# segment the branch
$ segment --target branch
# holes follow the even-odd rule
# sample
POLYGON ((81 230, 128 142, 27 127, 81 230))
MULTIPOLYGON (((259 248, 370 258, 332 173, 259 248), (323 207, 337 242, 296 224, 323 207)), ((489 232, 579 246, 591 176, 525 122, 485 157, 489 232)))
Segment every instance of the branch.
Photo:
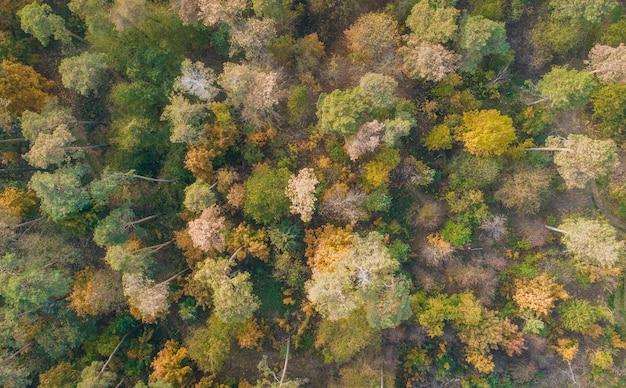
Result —
POLYGON ((544 97, 540 99, 526 104, 528 105, 526 106, 530 106, 538 104, 542 102, 550 100, 550 98, 548 97, 544 97))
POLYGON ((26 138, 12 138, 14 139, 10 139, 0 140, 0 143, 16 143, 28 141, 26 138))
POLYGON ((525 152, 532 151, 557 151, 568 152, 572 152, 572 150, 567 148, 557 147, 530 147, 532 148, 528 148, 524 149, 525 152))
POLYGON ((174 182, 177 180, 173 179, 159 179, 147 177, 140 175, 136 174, 132 174, 129 176, 136 178, 145 180, 149 181, 158 182, 162 182, 167 183, 174 182))
POLYGON ((190 270, 191 269, 187 268, 183 270, 174 275, 167 279, 159 283, 158 285, 166 283, 168 283, 173 280, 175 279, 184 273, 190 270))
POLYGON ((129 333, 126 333, 122 338, 105 363, 101 369, 99 373, 100 376, 104 371, 115 354, 118 351, 122 344, 124 340, 125 340, 129 333))
POLYGON ((546 225, 544 225, 545 228, 552 231, 564 234, 566 234, 566 232, 560 229, 546 225))
POLYGON ((130 227, 137 224, 153 219, 158 217, 164 213, 160 213, 158 214, 142 218, 138 220, 126 223, 125 226, 126 227, 130 227))
POLYGON ((140 252, 148 250, 152 250, 152 252, 155 252, 170 244, 176 240, 173 239, 171 240, 170 240, 161 244, 151 246, 139 249, 133 252, 134 253, 140 252))
POLYGON ((46 217, 42 216, 38 218, 33 220, 24 222, 19 224, 14 227, 13 228, 13 229, 17 229, 17 228, 31 225, 39 222, 45 219, 45 218, 46 217))
POLYGON ((0 15, 0 19, 8 22, 19 27, 22 25, 18 21, 14 19, 1 14, 0 15))

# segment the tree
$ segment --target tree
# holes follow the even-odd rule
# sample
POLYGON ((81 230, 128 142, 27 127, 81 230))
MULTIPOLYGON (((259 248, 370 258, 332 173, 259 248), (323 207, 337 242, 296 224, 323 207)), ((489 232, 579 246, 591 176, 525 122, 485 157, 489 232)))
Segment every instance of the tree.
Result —
POLYGON ((452 134, 452 130, 446 124, 441 124, 434 127, 423 140, 424 145, 429 151, 444 150, 448 150, 452 148, 454 142, 454 138, 452 134))
POLYGON ((371 348, 375 348, 379 346, 379 340, 376 335, 377 331, 368 325, 361 310, 357 310, 342 319, 333 321, 329 320, 322 320, 317 330, 315 343, 318 348, 323 348, 323 352, 326 358, 335 362, 339 365, 343 364, 351 360, 355 354, 365 349, 371 348))
POLYGON ((533 312, 536 316, 549 315, 555 304, 558 299, 567 300, 569 296, 562 286, 554 281, 556 280, 543 273, 538 276, 530 280, 522 279, 515 279, 515 293, 512 298, 519 306, 522 311, 529 310, 533 312))
MULTIPOLYGON (((461 55, 446 49, 443 45, 417 40, 412 36, 409 36, 406 46, 401 47, 398 52, 402 59, 402 70, 407 77, 413 79, 425 79, 429 81, 438 82, 442 81, 450 74, 454 73, 460 66, 461 55)), ((427 2, 427 0, 423 0, 422 2, 427 2)))
POLYGON ((350 136, 357 132, 359 127, 371 110, 366 99, 361 93, 359 88, 354 88, 343 91, 336 89, 329 94, 321 93, 316 104, 317 109, 318 125, 317 127, 321 134, 338 133, 345 136, 350 136))
POLYGON ((226 92, 228 96, 228 102, 235 107, 241 109, 242 118, 249 123, 257 125, 261 125, 274 117, 274 107, 279 101, 280 94, 279 85, 279 75, 277 72, 264 70, 256 66, 248 64, 236 64, 228 62, 224 65, 224 71, 218 78, 218 82, 226 92))
POLYGON ((188 223, 188 232, 195 247, 199 248, 206 252, 213 250, 221 252, 225 249, 225 243, 224 236, 225 224, 224 226, 225 218, 221 214, 220 207, 214 204, 203 210, 201 216, 195 220, 188 223))
POLYGON ((237 25, 231 30, 230 35, 231 46, 229 55, 234 56, 240 52, 244 53, 247 60, 253 62, 261 63, 265 60, 269 59, 270 53, 268 47, 271 40, 275 38, 277 34, 275 20, 268 18, 258 19, 254 18, 250 18, 245 20, 241 26, 237 25))
POLYGON ((353 61, 362 63, 376 67, 383 67, 392 63, 395 58, 395 52, 399 45, 400 39, 397 21, 389 15, 384 13, 368 13, 360 16, 350 28, 344 32, 348 41, 347 45, 352 57, 353 61))
POLYGON ((43 46, 47 46, 51 36, 65 43, 69 43, 72 37, 85 43, 83 38, 69 31, 65 27, 65 23, 62 17, 52 13, 52 8, 46 4, 40 4, 33 2, 17 12, 23 31, 32 35, 40 41, 43 46))
POLYGON ((458 138, 463 142, 465 147, 469 153, 480 156, 500 155, 504 153, 509 145, 517 139, 512 123, 512 119, 507 116, 502 115, 498 110, 492 109, 488 110, 476 110, 463 113, 463 124, 458 131, 458 138))
POLYGON ((471 72, 480 64, 484 57, 491 55, 499 55, 504 54, 509 51, 510 47, 506 39, 506 31, 503 23, 490 20, 479 15, 477 16, 466 16, 461 19, 459 37, 457 44, 463 56, 463 64, 461 69, 466 72, 471 72))
POLYGON ((2 77, 0 77, 0 98, 10 101, 6 109, 12 114, 18 115, 27 110, 37 111, 41 111, 44 107, 46 103, 51 97, 47 92, 53 87, 54 82, 45 78, 38 73, 30 66, 8 60, 3 60, 0 66, 2 77))
POLYGON ((623 240, 616 240, 616 230, 606 222, 582 218, 570 218, 563 221, 558 228, 547 227, 548 229, 562 233, 562 242, 575 257, 585 263, 603 268, 612 268, 623 258, 625 245, 623 240))
POLYGON ((275 223, 288 214, 290 203, 289 199, 285 194, 285 190, 288 184, 290 174, 288 170, 284 168, 275 169, 265 164, 256 166, 252 174, 245 183, 246 197, 244 207, 244 214, 251 218, 258 223, 265 224, 275 223))
POLYGON ((422 41, 434 44, 441 43, 445 43, 453 39, 458 28, 458 26, 456 22, 460 14, 459 10, 453 7, 439 6, 435 7, 431 6, 430 0, 422 0, 413 6, 410 14, 406 20, 406 25, 412 32, 412 36, 408 39, 422 41))
POLYGON ((299 214, 303 222, 307 222, 310 221, 315 208, 315 203, 317 199, 315 196, 315 187, 319 182, 316 177, 313 169, 309 168, 304 168, 299 171, 298 175, 291 175, 284 194, 291 200, 290 210, 292 214, 299 214))
POLYGON ((206 104, 192 103, 182 95, 175 94, 170 97, 170 103, 165 107, 161 116, 161 121, 169 121, 172 125, 172 133, 169 140, 174 143, 185 143, 194 146, 204 142, 207 140, 206 128, 204 122, 207 115, 206 104))
POLYGON ((324 216, 346 222, 352 225, 361 220, 366 218, 367 214, 362 206, 365 202, 366 196, 365 192, 361 189, 357 187, 349 187, 342 183, 337 183, 323 192, 320 212, 324 216))
POLYGON ((221 22, 228 24, 230 24, 247 9, 248 3, 244 0, 196 0, 200 11, 199 15, 204 24, 208 26, 212 26, 221 22))
POLYGON ((604 318, 612 319, 612 313, 583 299, 574 299, 574 298, 562 304, 561 311, 561 322, 566 329, 576 332, 583 333, 590 331, 597 322, 604 318))
POLYGON ((495 192, 494 198, 501 202, 508 208, 514 208, 519 211, 530 214, 535 213, 539 210, 543 198, 549 189, 553 178, 553 171, 543 168, 521 167, 510 174, 504 176, 503 183, 501 187, 495 192))
POLYGON ((551 17, 557 20, 564 20, 573 23, 584 21, 594 24, 598 24, 603 16, 606 15, 619 4, 614 0, 550 0, 550 5, 552 9, 551 17))
POLYGON ((86 96, 95 91, 100 86, 104 79, 104 74, 108 68, 106 55, 101 53, 96 53, 84 52, 78 56, 65 58, 61 62, 59 66, 59 71, 64 86, 69 89, 73 89, 81 95, 86 96))
POLYGON ((37 205, 37 199, 34 192, 31 190, 21 190, 13 186, 7 186, 0 194, 0 207, 4 208, 8 211, 10 215, 21 218, 24 218, 27 214, 32 213, 34 206, 37 205))
POLYGON ((183 204, 186 209, 196 214, 200 213, 205 209, 216 203, 216 198, 212 189, 214 185, 209 186, 208 184, 201 180, 197 180, 193 183, 185 188, 185 197, 183 204))
POLYGON ((71 124, 76 121, 71 112, 70 108, 59 105, 57 98, 50 98, 41 109, 37 109, 40 113, 27 110, 23 112, 20 120, 21 124, 22 135, 31 142, 35 141, 40 133, 50 134, 59 126, 71 124))
POLYGON ((77 388, 109 388, 113 387, 117 378, 115 373, 108 371, 100 371, 104 363, 99 361, 93 361, 92 363, 83 369, 80 375, 80 381, 77 386, 77 388))
POLYGON ((604 135, 610 137, 617 135, 622 133, 623 128, 626 128, 626 85, 615 85, 611 84, 599 88, 592 96, 591 101, 593 105, 593 118, 600 122, 600 126, 604 135))
POLYGON ((96 244, 102 247, 110 245, 118 245, 127 242, 129 238, 129 229, 132 228, 141 223, 150 220, 159 216, 160 215, 154 215, 135 220, 131 220, 135 217, 134 213, 130 207, 123 207, 114 210, 106 217, 98 222, 94 230, 94 234, 93 239, 96 244))
POLYGON ((214 314, 209 317, 206 326, 202 326, 192 331, 190 335, 185 340, 190 358, 194 360, 196 364, 202 371, 209 372, 219 372, 230 352, 232 341, 234 336, 239 328, 240 322, 225 322, 214 314))
POLYGON ((174 82, 174 90, 179 93, 183 93, 194 96, 203 101, 211 102, 219 92, 218 88, 214 86, 215 80, 215 75, 213 69, 209 67, 205 67, 204 63, 198 62, 192 63, 190 59, 185 59, 181 64, 181 75, 176 78, 174 82))
POLYGON ((398 103, 398 99, 395 94, 398 84, 394 78, 378 73, 372 73, 370 72, 361 77, 359 81, 359 89, 361 94, 367 98, 373 109, 393 109, 398 103))
POLYGON ((192 369, 185 361, 188 353, 187 349, 175 341, 170 339, 166 342, 164 346, 153 360, 151 364, 153 371, 150 375, 149 379, 151 382, 160 381, 177 385, 181 387, 192 373, 192 369))
POLYGON ((142 273, 147 271, 153 263, 151 256, 152 254, 173 242, 173 239, 164 243, 138 249, 134 248, 130 244, 110 245, 106 247, 107 251, 104 259, 110 266, 113 270, 125 273, 142 273))
POLYGON ((626 66, 625 62, 626 54, 626 45, 622 43, 618 47, 614 47, 598 44, 593 47, 589 53, 589 58, 593 72, 604 83, 613 83, 626 84, 626 66))
POLYGON ((123 289, 124 295, 128 297, 128 302, 131 309, 131 314, 145 323, 152 323, 168 314, 169 308, 168 293, 168 288, 169 282, 176 278, 180 273, 162 282, 155 284, 154 280, 147 278, 140 274, 136 273, 124 273, 122 277, 123 289))
POLYGON ((373 121, 367 122, 361 125, 357 133, 346 141, 344 146, 351 160, 355 161, 364 154, 369 152, 373 152, 380 143, 385 132, 385 124, 381 123, 374 119, 373 121))
POLYGON ((526 151, 555 151, 554 160, 558 171, 565 181, 567 188, 584 188, 589 182, 606 175, 618 166, 620 162, 617 153, 617 148, 613 140, 609 139, 605 140, 594 140, 584 135, 570 134, 566 139, 558 137, 551 136, 546 139, 546 147, 539 147, 527 148, 526 151))
POLYGON ((56 222, 72 214, 78 213, 86 208, 90 205, 90 199, 85 188, 81 185, 81 178, 86 172, 85 166, 78 165, 71 167, 65 167, 57 169, 54 173, 42 172, 35 172, 31 178, 29 184, 29 188, 33 190, 37 195, 41 202, 41 209, 56 222))
POLYGON ((120 311, 124 304, 121 282, 121 273, 107 269, 97 269, 93 267, 87 267, 74 275, 74 279, 70 293, 67 299, 70 303, 70 307, 74 310, 79 317, 83 317, 87 315, 103 315, 113 311, 120 311))
POLYGON ((44 388, 54 388, 64 386, 75 386, 80 379, 80 374, 70 362, 62 361, 39 375, 39 387, 44 388))
POLYGON ((554 109, 576 109, 580 108, 588 102, 590 97, 596 86, 596 82, 591 72, 587 71, 569 70, 567 65, 565 66, 554 66, 550 72, 546 73, 536 85, 536 89, 544 97, 534 103, 545 101, 554 109))
POLYGON ((24 159, 28 161, 32 166, 42 168, 47 168, 51 165, 58 165, 69 160, 73 157, 78 157, 83 149, 91 149, 99 146, 69 146, 76 140, 65 124, 61 124, 50 133, 40 132, 27 153, 23 155, 24 159))

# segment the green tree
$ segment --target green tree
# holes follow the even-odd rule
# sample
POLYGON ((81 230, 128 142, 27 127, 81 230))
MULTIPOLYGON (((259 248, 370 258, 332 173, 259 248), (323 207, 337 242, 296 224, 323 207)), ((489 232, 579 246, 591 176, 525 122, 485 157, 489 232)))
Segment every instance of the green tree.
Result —
POLYGON ((589 331, 598 322, 602 319, 611 317, 610 312, 606 311, 601 307, 582 299, 572 299, 562 304, 561 311, 561 322, 566 329, 576 332, 583 333, 589 331))
POLYGON ((135 228, 139 224, 160 216, 158 215, 153 215, 136 220, 132 220, 135 218, 134 213, 130 207, 123 207, 114 210, 106 217, 98 222, 94 230, 94 234, 93 238, 95 243, 100 246, 103 247, 110 245, 118 245, 127 242, 129 238, 129 228, 135 228))
POLYGON ((110 371, 102 370, 104 363, 99 361, 93 361, 90 365, 86 366, 82 371, 80 375, 80 381, 77 386, 77 388, 109 388, 113 387, 117 379, 116 374, 110 371))
POLYGON ((546 73, 536 85, 536 89, 544 97, 532 104, 547 101, 550 106, 555 109, 576 109, 580 108, 588 102, 590 97, 597 85, 592 73, 588 71, 569 70, 567 66, 554 66, 550 72, 546 73))
POLYGON ((245 182, 246 196, 244 207, 244 213, 255 221, 262 224, 269 224, 277 222, 283 217, 288 215, 290 204, 289 198, 285 194, 290 176, 289 171, 285 168, 280 168, 276 169, 264 164, 256 167, 249 179, 245 182))
POLYGON ((316 337, 316 344, 322 348, 326 361, 333 361, 340 365, 349 361, 359 352, 366 349, 375 349, 380 346, 377 330, 368 325, 367 320, 363 319, 363 310, 355 310, 344 318, 339 320, 322 320, 317 330, 316 337))
POLYGON ((201 180, 197 180, 193 183, 185 188, 185 197, 183 204, 186 209, 197 214, 202 212, 203 210, 216 203, 215 193, 211 190, 215 185, 210 185, 201 180))
POLYGON ((105 73, 108 68, 106 55, 101 53, 92 53, 87 51, 77 56, 66 58, 62 60, 59 66, 59 71, 63 84, 66 88, 74 90, 84 96, 88 96, 91 92, 95 92, 105 79, 105 73))
POLYGON ((591 101, 593 105, 593 118, 598 121, 603 133, 607 136, 611 137, 622 133, 623 129, 626 128, 626 85, 606 85, 595 91, 591 97, 591 101))
POLYGON ((87 208, 90 204, 90 199, 85 188, 82 184, 81 179, 86 172, 85 166, 78 165, 71 167, 64 167, 57 170, 53 173, 45 172, 35 172, 31 178, 29 184, 29 188, 34 190, 41 202, 41 209, 56 222, 74 213, 77 213, 87 208))
POLYGON ((475 155, 482 156, 501 155, 507 150, 508 146, 517 139, 512 123, 512 119, 507 116, 502 115, 498 110, 492 109, 488 110, 476 110, 463 113, 463 124, 458 130, 457 136, 463 143, 468 152, 475 155))
POLYGON ((51 36, 65 43, 69 43, 72 37, 84 42, 83 38, 69 31, 65 27, 65 23, 62 17, 57 15, 52 12, 52 8, 46 4, 40 4, 33 2, 17 12, 23 31, 32 35, 40 41, 43 46, 47 46, 51 36))
POLYGON ((501 55, 507 53, 510 47, 506 39, 506 31, 503 23, 490 20, 479 15, 477 16, 466 16, 461 19, 460 25, 459 38, 457 44, 463 56, 461 69, 466 72, 472 72, 482 61, 484 57, 491 55, 501 55))
POLYGON ((319 97, 317 103, 318 130, 323 134, 336 133, 346 136, 350 136, 357 132, 358 128, 370 112, 370 107, 367 103, 365 96, 361 93, 359 88, 354 88, 343 91, 336 89, 329 94, 322 93, 319 97))
POLYGON ((422 0, 413 6, 410 14, 406 20, 406 25, 412 32, 418 40, 436 44, 439 43, 446 43, 454 38, 458 28, 457 21, 460 14, 459 10, 453 7, 439 6, 433 8, 431 0, 422 0))
POLYGON ((211 315, 208 320, 206 326, 202 326, 192 331, 185 341, 190 357, 200 369, 206 372, 218 372, 222 367, 229 354, 234 336, 238 330, 240 323, 236 322, 225 322, 215 315, 211 315))
POLYGON ((70 108, 59 105, 57 98, 50 98, 40 111, 40 113, 28 110, 23 112, 20 120, 21 124, 22 135, 31 142, 35 141, 40 133, 51 134, 57 128, 62 125, 67 125, 76 122, 73 116, 70 108))
POLYGON ((600 23, 602 17, 611 12, 619 4, 614 0, 550 0, 549 4, 552 8, 551 17, 560 20, 569 21, 573 23, 584 21, 594 24, 600 23))
POLYGON ((208 112, 205 104, 200 104, 192 103, 183 96, 178 94, 171 95, 170 102, 165 108, 161 117, 161 121, 169 121, 172 125, 172 133, 170 137, 170 141, 176 143, 185 143, 191 145, 197 145, 207 140, 204 122, 208 112))

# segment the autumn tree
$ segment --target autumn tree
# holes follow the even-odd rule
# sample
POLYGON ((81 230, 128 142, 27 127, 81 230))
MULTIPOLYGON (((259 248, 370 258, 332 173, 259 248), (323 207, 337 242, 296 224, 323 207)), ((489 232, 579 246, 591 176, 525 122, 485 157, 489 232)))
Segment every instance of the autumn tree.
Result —
POLYGON ((585 263, 603 268, 610 268, 615 266, 623 258, 624 248, 624 241, 615 239, 617 236, 615 228, 605 222, 582 218, 567 218, 557 228, 547 227, 551 230, 562 233, 562 242, 573 255, 579 260, 585 263))
POLYGON ((550 315, 551 310, 555 307, 555 303, 558 299, 567 300, 569 296, 562 286, 547 274, 544 273, 534 278, 528 280, 524 279, 515 279, 515 293, 512 298, 519 306, 522 311, 529 310, 534 313, 538 317, 550 315))
POLYGON ((617 148, 613 140, 595 140, 583 135, 575 134, 571 134, 566 138, 549 136, 546 140, 545 147, 539 147, 527 148, 526 151, 556 151, 553 160, 557 167, 557 170, 564 180, 568 188, 584 188, 588 183, 609 173, 619 165, 619 159, 617 155, 617 148))
POLYGON ((214 192, 212 191, 213 185, 210 185, 201 180, 198 180, 185 188, 185 197, 183 204, 186 209, 196 214, 200 213, 205 209, 216 203, 216 198, 214 192))
POLYGON ((379 144, 381 144, 382 138, 385 132, 385 124, 376 120, 375 120, 362 124, 356 134, 347 139, 344 146, 351 160, 356 161, 361 156, 366 153, 374 151, 379 144))
POLYGON ((188 352, 186 348, 182 346, 174 340, 168 340, 153 360, 151 364, 153 371, 148 379, 152 382, 157 381, 161 381, 178 386, 183 386, 193 369, 188 365, 185 366, 188 352))
POLYGON ((249 217, 255 221, 262 224, 268 224, 276 222, 288 214, 290 204, 290 200, 285 194, 285 189, 287 188, 290 175, 289 171, 284 168, 275 169, 267 165, 257 165, 252 174, 245 183, 246 195, 244 209, 244 213, 249 217))
POLYGON ((236 64, 228 62, 224 66, 224 71, 218 78, 218 82, 227 93, 230 104, 237 108, 241 109, 242 118, 249 123, 259 125, 272 120, 275 114, 274 109, 275 105, 279 102, 280 92, 279 75, 277 72, 264 70, 256 66, 248 64, 236 64))
POLYGON ((192 0, 196 2, 200 12, 199 16, 203 23, 209 27, 221 22, 230 24, 246 10, 248 5, 245 0, 192 0))
POLYGON ((48 80, 35 71, 32 67, 16 62, 9 60, 3 60, 0 66, 3 77, 0 77, 0 98, 10 101, 6 109, 12 114, 18 115, 27 110, 39 112, 43 109, 46 103, 51 96, 47 93, 54 85, 53 81, 48 80))
POLYGON ((47 168, 51 165, 58 165, 80 156, 83 150, 95 148, 99 146, 71 146, 76 140, 65 124, 61 124, 56 128, 50 134, 41 132, 32 144, 30 150, 23 156, 32 166, 42 168, 47 168))
POLYGON ((316 177, 313 169, 310 168, 300 169, 298 175, 291 175, 289 181, 285 190, 285 194, 291 202, 290 210, 292 214, 299 214, 303 222, 307 222, 310 221, 315 209, 315 203, 317 199, 315 196, 315 187, 319 182, 316 177))
POLYGON ((321 214, 327 217, 354 224, 360 220, 364 219, 367 215, 363 207, 362 207, 366 199, 366 195, 364 191, 357 187, 349 187, 342 183, 337 183, 323 192, 321 206, 321 214))
POLYGON ((471 72, 480 64, 484 57, 491 55, 502 55, 509 51, 510 47, 506 39, 506 33, 504 23, 492 21, 479 15, 477 16, 466 16, 461 19, 457 44, 463 56, 461 69, 466 72, 471 72))
MULTIPOLYGON (((447 49, 440 44, 431 43, 424 41, 417 40, 413 36, 409 36, 406 45, 400 48, 398 52, 402 59, 402 70, 407 77, 413 79, 424 79, 429 81, 438 82, 442 81, 450 74, 454 73, 460 66, 461 55, 447 49)), ((427 2, 427 0, 423 0, 422 2, 427 2)))
POLYGON ((189 59, 185 59, 181 64, 181 75, 174 80, 174 91, 194 96, 202 101, 211 102, 219 92, 219 89, 214 85, 215 81, 215 75, 213 69, 205 66, 203 62, 193 62, 189 59))
POLYGON ((93 267, 87 267, 74 275, 74 279, 70 293, 67 299, 70 303, 70 307, 75 310, 77 315, 81 317, 88 315, 96 316, 106 314, 113 311, 120 311, 124 304, 123 295, 121 285, 121 273, 107 269, 97 269, 93 267))
POLYGON ((141 320, 146 323, 152 323, 168 314, 169 307, 168 294, 169 296, 168 285, 177 275, 159 283, 155 283, 154 279, 149 279, 138 273, 124 273, 122 278, 123 290, 124 295, 128 297, 128 303, 131 308, 131 312, 136 318, 141 320))
POLYGON ((220 319, 217 315, 213 314, 209 318, 206 325, 201 326, 192 331, 189 336, 184 340, 190 357, 200 369, 206 372, 216 372, 220 370, 229 354, 232 344, 233 339, 239 328, 240 322, 226 322, 220 319))
POLYGON ((4 189, 0 194, 0 207, 6 209, 10 215, 21 218, 23 218, 34 210, 33 208, 37 205, 37 199, 35 193, 31 190, 22 190, 10 185, 4 189))
POLYGON ((223 251, 225 247, 224 233, 225 227, 224 223, 225 219, 221 214, 219 206, 214 204, 208 207, 203 210, 201 216, 197 219, 189 222, 188 227, 188 232, 195 247, 199 248, 206 252, 207 251, 215 250, 219 252, 223 251))
POLYGON ((514 171, 510 174, 504 176, 502 185, 495 193, 495 199, 501 202, 508 208, 512 208, 525 213, 536 213, 540 207, 544 196, 549 190, 553 177, 553 170, 542 168, 523 167, 514 171))
POLYGON ((79 166, 65 167, 58 169, 53 173, 39 171, 34 173, 29 182, 29 188, 33 190, 37 195, 41 202, 41 209, 55 221, 58 221, 74 213, 77 213, 89 206, 90 200, 86 190, 82 184, 81 180, 86 171, 86 167, 78 165, 79 166))
POLYGON ((355 354, 365 349, 375 349, 380 345, 379 341, 376 337, 376 330, 368 325, 361 310, 356 310, 344 318, 335 321, 329 320, 322 320, 317 330, 315 343, 316 347, 322 348, 326 358, 330 359, 340 365, 345 363, 351 360, 355 354))
POLYGON ((354 61, 376 67, 390 65, 395 59, 395 52, 399 45, 400 39, 397 21, 389 15, 384 13, 370 13, 360 16, 352 26, 344 32, 348 42, 348 48, 354 61))
POLYGON ((242 25, 236 24, 230 33, 230 38, 231 44, 230 51, 230 55, 234 56, 240 52, 244 52, 246 60, 261 63, 268 60, 271 52, 268 48, 270 41, 277 36, 275 21, 269 18, 258 19, 256 18, 249 18, 244 21, 242 25))
POLYGON ((621 43, 618 47, 614 47, 598 44, 593 47, 589 53, 590 64, 594 74, 604 83, 615 83, 622 84, 626 83, 626 65, 624 59, 626 56, 626 45, 621 43))
POLYGON ((621 133, 626 126, 626 85, 617 85, 611 84, 602 87, 595 91, 591 98, 593 106, 593 118, 599 122, 599 126, 603 135, 610 137, 621 133))
POLYGON ((64 125, 66 126, 75 123, 76 121, 71 112, 70 108, 60 105, 57 98, 50 98, 41 109, 37 109, 37 112, 29 110, 23 112, 20 120, 22 135, 31 142, 35 141, 40 133, 51 134, 57 128, 64 125))
POLYGON ((336 89, 329 94, 321 93, 316 104, 317 108, 318 125, 317 127, 321 134, 338 133, 345 136, 350 136, 356 133, 363 120, 370 111, 370 107, 358 87, 343 91, 336 89))
POLYGON ((580 108, 588 102, 590 97, 596 86, 596 81, 591 72, 585 70, 579 71, 574 69, 569 70, 567 65, 563 66, 555 66, 539 80, 536 86, 536 90, 544 97, 534 103, 545 101, 554 109, 576 109, 580 108))
POLYGON ((95 92, 105 79, 105 73, 108 68, 106 55, 101 53, 93 53, 86 51, 79 55, 63 59, 59 66, 59 71, 63 84, 66 88, 74 90, 85 97, 92 92, 95 92))
POLYGON ((100 361, 93 361, 90 365, 86 366, 81 372, 80 377, 80 381, 77 386, 77 388, 109 388, 113 387, 117 379, 117 375, 110 371, 102 370, 104 363, 100 361))
POLYGON ((465 147, 469 153, 480 156, 500 155, 504 153, 510 144, 514 142, 517 138, 512 123, 512 119, 507 116, 502 115, 498 110, 492 109, 488 110, 476 110, 463 113, 463 124, 458 130, 457 137, 463 142, 465 147))
POLYGON ((569 330, 580 333, 588 332, 602 319, 612 320, 613 316, 611 312, 601 306, 591 303, 583 299, 576 299, 572 298, 561 306, 561 321, 564 327, 569 330))

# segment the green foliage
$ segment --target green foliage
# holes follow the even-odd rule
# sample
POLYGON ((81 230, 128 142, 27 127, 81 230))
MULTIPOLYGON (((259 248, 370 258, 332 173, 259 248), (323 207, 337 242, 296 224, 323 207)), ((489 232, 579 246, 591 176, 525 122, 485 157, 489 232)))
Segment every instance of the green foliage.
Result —
POLYGON ((65 23, 62 17, 52 13, 52 8, 46 4, 40 4, 33 2, 16 13, 20 20, 22 29, 27 33, 31 34, 40 41, 43 46, 48 46, 51 36, 65 43, 69 43, 71 39, 69 32, 65 29, 65 23))
POLYGON ((423 140, 424 145, 429 151, 444 150, 448 150, 452 148, 454 142, 454 138, 452 134, 452 130, 445 124, 441 124, 434 127, 429 133, 423 140))
POLYGON ((104 79, 104 73, 108 68, 106 55, 99 53, 91 53, 86 51, 77 56, 63 59, 59 66, 59 72, 61 75, 63 85, 67 88, 75 90, 81 95, 86 96, 90 93, 97 90, 104 79))
POLYGON ((78 166, 61 168, 52 173, 37 171, 31 178, 29 184, 29 188, 35 191, 41 202, 41 209, 55 221, 59 221, 73 213, 76 213, 86 209, 91 202, 86 190, 83 186, 81 180, 82 176, 86 173, 86 167, 78 166))
POLYGON ((561 321, 564 327, 569 330, 581 333, 583 333, 590 330, 594 324, 607 317, 606 312, 602 308, 582 299, 572 299, 565 302, 561 305, 561 321))
POLYGON ((454 38, 458 28, 457 22, 460 12, 457 8, 441 6, 433 6, 429 0, 421 0, 411 9, 411 13, 406 20, 406 25, 418 39, 427 41, 433 43, 445 43, 454 38))
POLYGON ((310 114, 311 109, 311 105, 309 101, 309 93, 307 87, 304 85, 298 85, 293 88, 290 93, 288 99, 287 104, 290 122, 296 125, 303 125, 310 114))
POLYGON ((245 182, 246 194, 246 199, 244 207, 244 213, 249 217, 255 221, 262 224, 270 224, 278 221, 289 214, 289 210, 290 202, 284 193, 290 177, 290 172, 284 168, 275 169, 267 165, 258 165, 249 179, 245 182))
POLYGON ((621 43, 626 42, 626 16, 622 16, 619 20, 609 26, 599 39, 598 43, 607 45, 615 47, 621 43))
POLYGON ((610 137, 621 134, 623 129, 626 125, 626 85, 607 85, 595 91, 591 97, 591 101, 593 104, 593 118, 600 122, 600 126, 604 135, 610 137))
POLYGON ((343 91, 336 89, 330 94, 321 94, 318 99, 317 104, 318 129, 320 133, 325 134, 337 133, 348 137, 356 133, 360 125, 365 121, 370 109, 365 96, 361 93, 359 88, 354 88, 343 91))
POLYGON ((450 186, 454 190, 462 190, 479 189, 484 188, 493 183, 502 169, 502 160, 493 157, 487 158, 480 157, 468 154, 462 154, 452 159, 448 166, 450 173, 448 177, 450 186))
POLYGON ((588 102, 591 95, 597 85, 592 73, 588 71, 569 70, 567 66, 554 66, 551 71, 545 74, 541 80, 537 83, 536 89, 549 101, 548 104, 555 109, 576 109, 581 107, 588 102))
POLYGON ((496 22, 485 18, 480 16, 467 16, 461 19, 458 46, 463 55, 463 63, 462 70, 468 72, 472 72, 482 61, 484 57, 491 55, 502 55, 509 51, 510 47, 506 39, 506 33, 504 23, 496 22))
POLYGON ((392 148, 383 147, 376 153, 373 159, 365 165, 365 173, 363 177, 364 183, 366 188, 372 190, 388 183, 389 181, 389 174, 393 169, 397 167, 400 162, 400 157, 398 151, 392 148))
POLYGON ((133 218, 134 214, 130 208, 125 207, 113 210, 108 216, 98 222, 94 230, 94 241, 98 246, 103 247, 110 245, 119 245, 125 243, 129 238, 129 234, 127 230, 127 223, 133 218))
POLYGON ((472 241, 473 237, 472 230, 471 226, 468 223, 448 220, 440 231, 441 236, 447 241, 456 247, 461 248, 466 244, 472 241))
POLYGON ((382 185, 375 190, 370 193, 367 198, 364 205, 366 209, 370 212, 386 212, 391 208, 392 198, 386 186, 382 185))
POLYGON ((195 361, 197 365, 202 371, 209 372, 216 372, 220 370, 224 363, 230 352, 232 340, 238 329, 238 324, 230 322, 225 322, 221 320, 213 314, 208 320, 206 326, 202 326, 192 331, 190 335, 185 342, 191 359, 195 361))
POLYGON ((368 348, 377 348, 380 340, 376 330, 367 324, 367 320, 363 319, 363 312, 358 309, 345 318, 337 321, 323 320, 318 329, 316 342, 324 348, 323 352, 325 356, 325 362, 335 362, 339 364, 345 363, 361 350, 368 348))

